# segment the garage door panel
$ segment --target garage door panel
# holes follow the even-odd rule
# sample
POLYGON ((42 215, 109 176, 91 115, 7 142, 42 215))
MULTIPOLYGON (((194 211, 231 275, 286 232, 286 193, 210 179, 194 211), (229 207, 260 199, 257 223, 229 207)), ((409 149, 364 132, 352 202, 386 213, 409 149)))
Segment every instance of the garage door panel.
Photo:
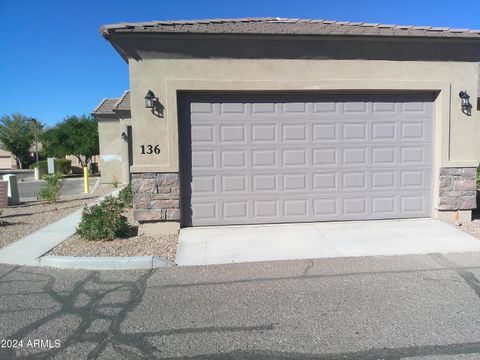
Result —
POLYGON ((352 123, 344 123, 342 129, 342 139, 345 141, 366 141, 367 139, 367 124, 363 123, 356 123, 350 122, 352 123))
POLYGON ((342 178, 342 185, 341 183, 342 190, 348 191, 349 190, 366 190, 367 188, 367 178, 366 174, 363 170, 362 172, 344 172, 342 178))
POLYGON ((313 214, 315 218, 323 218, 329 216, 331 217, 338 216, 338 199, 336 198, 325 199, 324 197, 319 199, 313 199, 313 214))
POLYGON ((397 183, 396 176, 396 170, 385 170, 373 171, 371 173, 371 183, 372 189, 376 190, 393 189, 395 188, 397 183))
POLYGON ((318 166, 326 166, 330 167, 339 165, 338 161, 339 157, 338 155, 339 149, 332 147, 328 148, 316 149, 313 149, 313 164, 311 165, 318 166))
POLYGON ((252 167, 256 168, 273 167, 277 167, 278 165, 277 158, 278 160, 277 151, 275 150, 270 149, 268 150, 252 150, 252 167))
POLYGON ((338 136, 337 124, 329 122, 331 123, 313 123, 312 126, 313 130, 311 133, 313 136, 313 142, 317 142, 322 141, 322 142, 329 141, 339 141, 338 136))
POLYGON ((239 103, 235 102, 231 103, 225 102, 220 105, 220 115, 232 115, 230 114, 237 115, 246 115, 248 111, 247 110, 247 105, 243 103, 239 103))
POLYGON ((252 135, 253 133, 252 139, 255 144, 261 143, 262 142, 266 142, 270 144, 276 141, 277 136, 276 135, 277 129, 276 131, 277 125, 275 124, 252 124, 252 135))
POLYGON ((200 144, 213 145, 215 142, 214 135, 215 127, 211 125, 195 125, 197 126, 192 126, 191 135, 191 139, 193 144, 200 144))
POLYGON ((430 216, 431 209, 432 173, 433 102, 431 95, 324 95, 320 96, 294 95, 192 95, 181 98, 181 148, 187 150, 181 153, 183 214, 187 214, 186 224, 197 225, 268 223, 296 221, 352 220, 419 217, 430 216))
POLYGON ((276 194, 280 191, 279 185, 280 183, 279 179, 279 175, 275 174, 256 174, 252 175, 253 183, 253 192, 257 193, 266 192, 272 192, 276 194))
POLYGON ((246 125, 220 125, 220 142, 229 143, 244 143, 246 140, 246 125))
POLYGON ((351 165, 357 166, 362 165, 367 165, 367 160, 368 150, 370 149, 363 147, 358 147, 354 148, 347 148, 343 149, 343 155, 342 159, 343 161, 342 165, 348 166, 351 165))
POLYGON ((385 216, 385 214, 388 214, 392 216, 395 216, 397 204, 396 206, 396 200, 394 196, 375 196, 377 197, 372 197, 372 213, 374 214, 378 214, 378 216, 385 216))
POLYGON ((221 177, 222 181, 221 180, 222 185, 220 189, 222 193, 233 193, 231 192, 239 193, 243 193, 247 192, 247 176, 245 175, 225 175, 221 177))
POLYGON ((380 122, 376 123, 371 123, 371 139, 378 141, 391 141, 397 139, 397 124, 394 122, 380 122))
POLYGON ((401 206, 400 211, 404 213, 421 213, 424 211, 425 207, 425 196, 419 195, 415 195, 411 194, 413 195, 406 195, 400 196, 400 204, 401 206))
POLYGON ((271 218, 269 219, 279 218, 278 209, 278 200, 266 200, 262 201, 260 200, 258 201, 253 201, 253 214, 255 218, 271 218))
POLYGON ((283 204, 284 206, 284 211, 283 216, 288 219, 289 218, 297 218, 299 217, 303 219, 304 218, 308 216, 308 206, 307 204, 308 200, 306 199, 287 199, 289 200, 284 200, 283 204))
POLYGON ((222 168, 243 168, 247 166, 247 151, 242 149, 243 150, 220 150, 221 157, 220 166, 222 168))
POLYGON ((338 172, 330 172, 326 173, 312 173, 313 180, 312 182, 313 186, 312 191, 322 191, 331 190, 329 191, 338 190, 339 185, 337 180, 338 178, 338 172))
POLYGON ((252 106, 252 114, 259 115, 277 115, 276 104, 272 102, 267 102, 263 103, 253 103, 252 106))
POLYGON ((291 125, 293 124, 283 125, 282 128, 282 135, 283 133, 282 140, 285 142, 303 142, 307 141, 307 124, 303 123, 305 124, 299 124, 291 125))
POLYGON ((365 217, 368 213, 368 201, 366 197, 348 197, 343 199, 343 207, 342 212, 346 215, 352 215, 360 217, 365 217))
POLYGON ((391 166, 397 162, 398 157, 396 148, 393 146, 383 146, 379 147, 373 147, 370 152, 371 156, 371 164, 378 165, 384 165, 391 166))
POLYGON ((313 114, 322 114, 320 115, 330 114, 334 113, 335 114, 339 113, 338 107, 336 103, 332 101, 333 102, 317 102, 313 103, 313 114))
POLYGON ((383 115, 384 114, 390 114, 394 113, 398 111, 397 106, 397 104, 393 102, 373 102, 372 111, 373 114, 379 113, 383 115))

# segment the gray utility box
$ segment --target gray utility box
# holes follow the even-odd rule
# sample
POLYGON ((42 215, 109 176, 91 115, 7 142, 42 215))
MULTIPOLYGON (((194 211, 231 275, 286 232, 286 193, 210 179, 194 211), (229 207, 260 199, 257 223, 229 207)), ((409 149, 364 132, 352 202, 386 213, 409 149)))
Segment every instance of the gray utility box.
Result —
POLYGON ((18 191, 17 178, 15 174, 8 174, 3 176, 3 180, 8 182, 8 205, 15 205, 19 204, 19 195, 18 191))

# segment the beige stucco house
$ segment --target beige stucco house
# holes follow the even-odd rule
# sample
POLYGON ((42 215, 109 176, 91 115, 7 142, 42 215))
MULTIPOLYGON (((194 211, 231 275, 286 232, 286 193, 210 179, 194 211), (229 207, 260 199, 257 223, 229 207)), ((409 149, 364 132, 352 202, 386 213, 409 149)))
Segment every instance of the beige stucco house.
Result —
POLYGON ((127 185, 130 181, 130 172, 129 168, 132 164, 132 133, 130 103, 130 92, 126 90, 120 98, 109 98, 103 99, 97 107, 93 110, 92 114, 98 122, 100 158, 101 183, 112 183, 114 180, 127 185))
MULTIPOLYGON (((126 23, 102 26, 101 33, 128 64, 130 72, 133 164, 130 168, 133 177, 136 219, 164 232, 184 226, 431 217, 452 219, 457 212, 467 221, 476 205, 476 169, 479 157, 478 144, 477 84, 480 55, 480 31, 457 29, 293 19, 264 18, 126 23), (472 96, 462 108, 461 91, 472 96)), ((102 154, 118 154, 120 134, 124 129, 113 115, 96 114, 109 140, 100 145, 102 154)), ((110 166, 118 168, 124 163, 119 160, 110 166)))
POLYGON ((10 170, 15 168, 16 167, 16 163, 14 158, 10 152, 0 148, 0 170, 10 170))

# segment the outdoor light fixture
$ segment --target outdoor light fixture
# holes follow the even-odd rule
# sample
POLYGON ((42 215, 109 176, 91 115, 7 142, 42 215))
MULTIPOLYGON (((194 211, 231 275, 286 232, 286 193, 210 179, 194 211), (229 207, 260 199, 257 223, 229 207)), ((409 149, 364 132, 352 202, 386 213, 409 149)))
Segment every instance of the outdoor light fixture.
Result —
POLYGON ((128 135, 124 132, 122 132, 121 135, 121 139, 125 141, 129 140, 128 139, 128 135))
POLYGON ((461 106, 462 112, 468 115, 471 115, 471 110, 472 106, 469 100, 470 98, 470 97, 465 89, 464 91, 460 91, 459 96, 461 99, 461 106))
POLYGON ((145 108, 149 109, 153 109, 154 107, 154 103, 156 99, 154 93, 150 90, 149 89, 145 97, 145 108))

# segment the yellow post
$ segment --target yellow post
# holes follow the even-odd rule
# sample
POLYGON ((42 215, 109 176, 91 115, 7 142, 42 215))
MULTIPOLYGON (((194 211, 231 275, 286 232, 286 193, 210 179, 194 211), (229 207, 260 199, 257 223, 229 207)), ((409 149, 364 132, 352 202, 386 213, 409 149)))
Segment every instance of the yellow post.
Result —
POLYGON ((85 193, 89 193, 89 180, 88 169, 86 165, 84 168, 84 191, 85 193))

